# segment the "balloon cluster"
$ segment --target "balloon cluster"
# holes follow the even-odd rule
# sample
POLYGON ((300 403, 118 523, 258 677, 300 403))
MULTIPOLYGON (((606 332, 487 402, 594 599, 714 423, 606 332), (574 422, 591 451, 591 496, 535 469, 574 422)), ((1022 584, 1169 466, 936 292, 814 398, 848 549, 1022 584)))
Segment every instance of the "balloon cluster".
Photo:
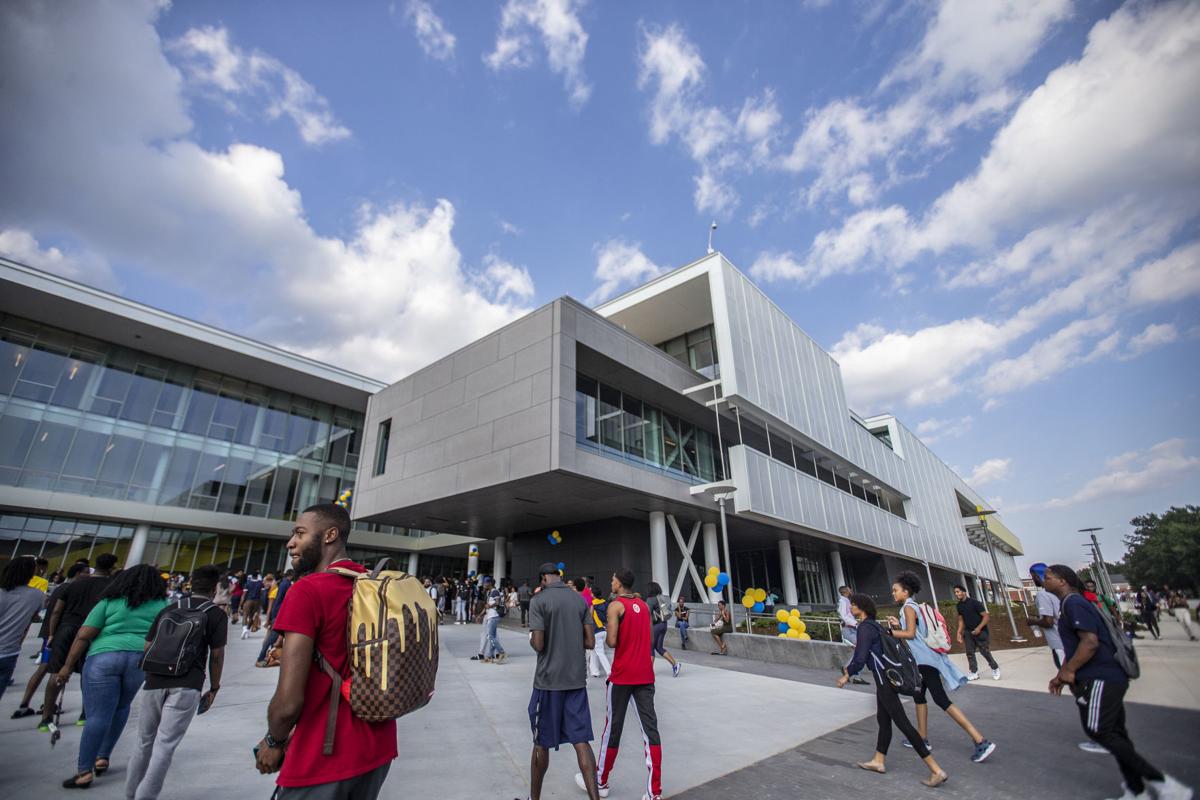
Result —
POLYGON ((798 609, 784 610, 780 608, 776 613, 780 638, 786 638, 800 640, 810 640, 810 636, 806 631, 806 624, 803 620, 798 609))
POLYGON ((558 562, 556 565, 560 576, 565 576, 565 562, 558 562))
POLYGON ((761 588, 751 588, 746 590, 741 602, 745 608, 755 613, 762 613, 765 609, 765 601, 767 597, 767 591, 761 588))
POLYGON ((717 593, 721 593, 729 581, 729 577, 727 573, 720 571, 718 567, 714 566, 709 566, 706 577, 704 581, 705 586, 717 593))
POLYGON ((479 549, 477 545, 469 545, 468 553, 469 557, 478 556, 479 554, 479 549))
POLYGON ((562 543, 562 537, 559 531, 556 530, 547 535, 548 542, 552 545, 556 545, 562 543))
POLYGON ((339 494, 335 504, 344 508, 348 509, 353 490, 349 488, 347 488, 339 494))

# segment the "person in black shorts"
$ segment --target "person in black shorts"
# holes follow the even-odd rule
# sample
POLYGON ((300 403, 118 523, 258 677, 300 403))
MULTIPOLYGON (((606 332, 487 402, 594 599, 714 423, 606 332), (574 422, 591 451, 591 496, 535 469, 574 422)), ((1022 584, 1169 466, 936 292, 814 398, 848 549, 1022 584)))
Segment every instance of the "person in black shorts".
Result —
POLYGON ((530 800, 540 800, 543 781, 549 764, 549 749, 568 743, 574 747, 580 771, 586 778, 586 790, 591 800, 600 800, 596 780, 596 762, 590 743, 593 737, 586 685, 585 651, 594 647, 594 633, 589 622, 590 611, 582 597, 562 583, 557 565, 546 563, 539 570, 541 589, 531 599, 529 619, 530 643, 537 654, 537 663, 528 711, 533 737, 531 764, 530 800))

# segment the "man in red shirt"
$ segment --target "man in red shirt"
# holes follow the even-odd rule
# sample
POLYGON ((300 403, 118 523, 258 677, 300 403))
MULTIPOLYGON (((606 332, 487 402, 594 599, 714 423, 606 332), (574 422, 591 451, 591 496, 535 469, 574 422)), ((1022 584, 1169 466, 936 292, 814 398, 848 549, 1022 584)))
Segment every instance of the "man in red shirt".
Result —
POLYGON ((601 740, 598 761, 598 786, 602 797, 608 794, 608 779, 616 760, 626 712, 631 699, 636 706, 648 773, 644 800, 661 800, 661 746, 654 703, 654 679, 650 608, 633 591, 634 575, 630 570, 622 568, 613 574, 611 588, 616 597, 608 605, 606 643, 614 652, 606 690, 606 720, 601 740))
POLYGON ((314 667, 314 651, 319 651, 338 673, 348 673, 347 616, 353 581, 326 569, 334 565, 363 573, 367 569, 349 560, 345 549, 351 521, 345 509, 335 504, 321 504, 308 507, 297 519, 287 546, 296 573, 305 576, 293 585, 273 627, 285 637, 277 687, 268 709, 268 733, 255 749, 258 770, 263 774, 278 772, 279 800, 374 800, 380 792, 392 760, 397 757, 396 722, 368 723, 352 715, 349 702, 338 703, 333 754, 325 756, 323 750, 329 711, 330 679, 323 670, 314 667))

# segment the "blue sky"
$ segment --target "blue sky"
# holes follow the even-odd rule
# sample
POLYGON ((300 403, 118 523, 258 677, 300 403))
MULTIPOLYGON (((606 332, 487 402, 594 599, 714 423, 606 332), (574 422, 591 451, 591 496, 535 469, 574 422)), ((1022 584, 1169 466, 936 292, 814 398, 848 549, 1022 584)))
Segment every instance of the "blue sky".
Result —
POLYGON ((708 223, 717 220, 716 245, 839 359, 853 407, 864 415, 892 410, 999 507, 1035 560, 1079 562, 1079 527, 1104 525, 1106 553, 1116 556, 1131 516, 1197 500, 1200 453, 1193 420, 1200 403, 1200 104, 1200 5, 1183 2, 849 0, 845 2, 604 4, 574 0, 507 0, 493 4, 398 0, 392 3, 36 3, 25 0, 0 9, 0 103, 23 123, 0 130, 0 251, 29 263, 384 379, 394 379, 560 294, 595 302, 703 254, 708 223))

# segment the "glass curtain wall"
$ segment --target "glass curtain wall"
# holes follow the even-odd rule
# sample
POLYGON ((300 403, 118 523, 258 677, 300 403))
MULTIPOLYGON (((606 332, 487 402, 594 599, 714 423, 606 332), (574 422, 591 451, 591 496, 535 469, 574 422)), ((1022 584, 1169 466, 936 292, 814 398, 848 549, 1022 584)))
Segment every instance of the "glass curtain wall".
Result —
POLYGON ((579 446, 666 472, 672 476, 698 483, 712 482, 720 478, 720 458, 716 436, 706 430, 585 375, 578 375, 577 380, 576 438, 579 446))
POLYGON ((710 324, 659 344, 657 347, 710 379, 714 379, 720 377, 720 367, 717 356, 714 327, 710 324))
POLYGON ((0 315, 0 484, 241 515, 288 519, 309 504, 334 500, 342 490, 353 487, 360 454, 363 414, 74 334, 9 315, 0 315))

